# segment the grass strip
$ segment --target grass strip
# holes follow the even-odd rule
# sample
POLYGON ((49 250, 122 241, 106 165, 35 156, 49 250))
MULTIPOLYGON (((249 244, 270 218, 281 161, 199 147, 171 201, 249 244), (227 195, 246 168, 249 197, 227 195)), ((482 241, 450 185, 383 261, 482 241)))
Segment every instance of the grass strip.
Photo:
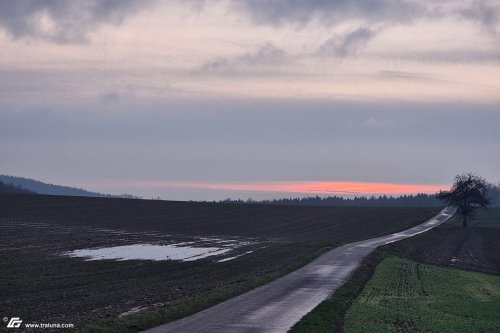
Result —
POLYGON ((361 332, 432 332, 439 333, 500 332, 500 277, 486 274, 424 264, 394 256, 389 256, 378 265, 374 275, 365 287, 362 293, 350 307, 345 317, 345 331, 350 333, 361 332))

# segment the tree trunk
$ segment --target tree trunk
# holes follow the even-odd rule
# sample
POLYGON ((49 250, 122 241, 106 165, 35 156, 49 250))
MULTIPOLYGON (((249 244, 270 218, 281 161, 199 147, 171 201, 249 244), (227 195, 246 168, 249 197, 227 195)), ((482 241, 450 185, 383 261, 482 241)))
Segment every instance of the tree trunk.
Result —
POLYGON ((463 228, 467 228, 467 215, 464 214, 463 217, 463 228))

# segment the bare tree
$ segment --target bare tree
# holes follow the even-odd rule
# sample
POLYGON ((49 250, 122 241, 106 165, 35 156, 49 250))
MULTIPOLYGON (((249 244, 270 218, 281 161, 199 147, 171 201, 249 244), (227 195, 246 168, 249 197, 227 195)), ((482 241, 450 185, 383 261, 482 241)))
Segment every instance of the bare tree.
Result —
POLYGON ((455 177, 454 183, 450 191, 441 191, 437 196, 437 198, 447 203, 447 204, 458 208, 458 213, 462 215, 463 219, 463 227, 467 228, 467 219, 472 216, 478 208, 489 206, 490 202, 487 196, 488 189, 486 179, 472 173, 464 173, 455 177))

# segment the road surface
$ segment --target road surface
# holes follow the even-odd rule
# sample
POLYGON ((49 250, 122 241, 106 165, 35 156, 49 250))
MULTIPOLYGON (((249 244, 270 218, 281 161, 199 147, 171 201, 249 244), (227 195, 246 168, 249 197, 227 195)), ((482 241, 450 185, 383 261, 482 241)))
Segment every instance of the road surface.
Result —
POLYGON ((293 325, 325 299, 332 295, 337 288, 343 284, 366 256, 379 246, 391 243, 426 231, 444 222, 453 215, 455 209, 445 208, 436 216, 424 223, 404 231, 389 235, 343 245, 324 254, 312 262, 296 271, 267 284, 205 310, 179 320, 144 331, 148 333, 173 332, 189 333, 204 332, 229 332, 233 333, 242 332, 287 332, 293 325))

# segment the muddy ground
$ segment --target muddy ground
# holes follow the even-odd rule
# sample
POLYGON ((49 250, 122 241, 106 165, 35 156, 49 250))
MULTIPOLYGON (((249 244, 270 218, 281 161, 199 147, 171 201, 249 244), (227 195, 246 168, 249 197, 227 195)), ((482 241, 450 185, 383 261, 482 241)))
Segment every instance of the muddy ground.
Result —
POLYGON ((390 245, 391 249, 397 254, 425 263, 493 274, 500 274, 500 208, 491 208, 485 211, 480 212, 476 219, 471 221, 469 227, 465 229, 460 226, 460 217, 455 217, 449 222, 424 234, 390 245))

